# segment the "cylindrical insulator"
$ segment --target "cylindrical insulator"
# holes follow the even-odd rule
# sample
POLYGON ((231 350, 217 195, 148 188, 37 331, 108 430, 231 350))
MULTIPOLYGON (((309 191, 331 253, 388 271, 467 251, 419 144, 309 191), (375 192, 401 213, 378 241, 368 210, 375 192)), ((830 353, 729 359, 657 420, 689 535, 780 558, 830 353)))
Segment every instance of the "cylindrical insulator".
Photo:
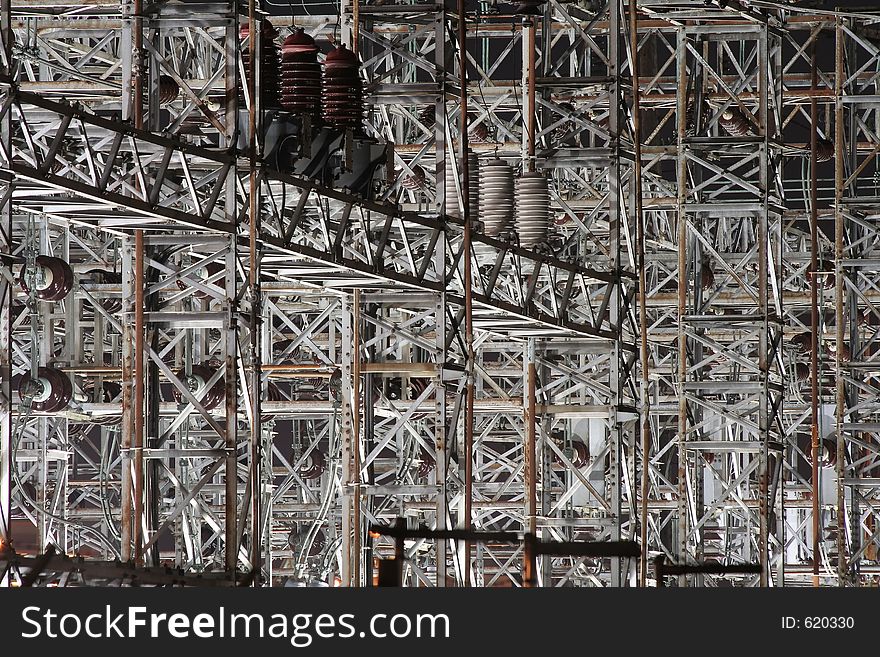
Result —
MULTIPOLYGON (((93 280, 94 284, 121 284, 122 278, 120 273, 107 270, 94 269, 85 273, 93 280)), ((121 297, 103 297, 101 304, 104 309, 109 313, 115 313, 122 309, 122 301, 121 297)))
POLYGON ((430 379, 423 377, 414 377, 409 380, 410 395, 412 399, 416 399, 423 394, 430 384, 430 379))
POLYGON ((817 139, 816 158, 816 162, 825 162, 831 160, 834 155, 834 146, 832 142, 826 139, 817 139))
POLYGON ((723 112, 719 120, 719 124, 725 132, 732 136, 737 137, 748 136, 752 134, 752 127, 750 122, 739 109, 729 108, 723 112))
POLYGON ((73 385, 69 377, 61 371, 52 367, 39 367, 37 379, 33 380, 29 371, 20 378, 18 388, 19 398, 23 401, 30 396, 32 410, 39 412, 56 413, 64 409, 71 400, 73 393, 73 385))
POLYGON ((322 99, 322 115, 325 122, 331 127, 341 129, 350 128, 359 129, 362 125, 364 109, 362 83, 359 72, 361 63, 355 54, 344 46, 340 45, 328 54, 324 61, 322 99))
MULTIPOLYGON (((453 169, 450 155, 447 159, 445 170, 446 215, 461 217, 463 204, 460 199, 456 185, 456 177, 453 169)), ((472 217, 479 217, 479 160, 477 154, 469 150, 467 155, 468 167, 469 210, 472 217)), ((458 173, 459 186, 461 180, 460 161, 456 158, 456 169, 458 173)))
MULTIPOLYGON (((565 447, 561 450, 568 460, 577 468, 584 467, 589 461, 589 448, 582 440, 572 440, 570 447, 565 447)), ((554 453, 554 460, 558 463, 564 463, 558 455, 554 453)))
MULTIPOLYGON (((288 536, 288 545, 293 551, 295 556, 299 558, 299 554, 303 549, 308 538, 308 527, 301 528, 296 528, 292 529, 288 536)), ((315 533, 311 544, 308 549, 308 557, 314 557, 320 555, 326 545, 326 538, 323 531, 319 529, 315 533)))
MULTIPOLYGON (((264 108, 279 107, 280 69, 280 63, 279 50, 274 41, 278 33, 268 20, 262 20, 261 37, 262 54, 260 64, 260 76, 255 85, 255 94, 259 94, 264 108)), ((249 78, 250 72, 250 45, 242 49, 242 56, 245 73, 245 87, 249 78)), ((243 23, 240 28, 240 39, 243 41, 248 38, 249 28, 247 23, 243 23)), ((239 95, 239 99, 242 103, 244 99, 244 89, 242 88, 239 95)))
POLYGON ((487 124, 485 123, 486 119, 478 123, 475 115, 468 115, 468 130, 469 140, 479 143, 483 143, 489 141, 489 130, 487 124))
POLYGON ((549 229, 550 202, 547 178, 543 174, 536 172, 525 172, 516 180, 515 189, 515 226, 519 239, 520 245, 525 248, 533 248, 545 240, 549 229))
POLYGON ((313 38, 299 28, 285 40, 282 47, 281 72, 281 105, 286 110, 299 115, 308 115, 318 119, 320 115, 321 93, 321 67, 317 60, 318 48, 313 38))
MULTIPOLYGON (((206 364, 194 364, 191 369, 191 376, 187 377, 184 370, 178 370, 176 374, 189 388, 190 392, 194 394, 201 388, 214 376, 216 369, 206 364)), ((225 397, 225 379, 221 376, 211 388, 205 391, 201 396, 195 396, 205 410, 210 410, 218 406, 225 397)), ((186 401, 180 390, 175 386, 173 393, 176 402, 180 404, 186 401)))
MULTIPOLYGON (((286 400, 285 398, 276 384, 270 381, 268 382, 267 397, 267 401, 272 402, 278 402, 286 400)), ((261 414, 261 422, 266 423, 275 419, 275 415, 271 414, 261 414)))
POLYGON ((314 480, 320 478, 326 469, 326 458, 323 452, 317 449, 313 449, 300 469, 300 477, 304 480, 314 480))
POLYGON ((435 106, 433 105, 429 105, 424 107, 419 114, 419 120, 425 127, 430 129, 434 126, 436 121, 435 106))
MULTIPOLYGON (((35 274, 36 292, 37 298, 47 301, 59 301, 65 298, 73 288, 74 278, 72 269, 67 262, 59 258, 42 255, 38 255, 35 260, 36 270, 35 274)), ((18 281, 23 291, 29 292, 27 271, 22 270, 18 281)))
POLYGON ((812 351, 812 334, 808 332, 801 333, 791 338, 790 343, 795 349, 797 351, 801 353, 806 353, 812 351))
MULTIPOLYGON (((212 284, 205 281, 222 271, 225 267, 219 262, 213 261, 196 271, 194 275, 202 286, 208 287, 212 284)), ((192 287, 183 279, 178 279, 176 283, 179 289, 184 291, 192 287)), ((200 298, 205 298, 211 296, 203 290, 196 288, 194 295, 200 298)), ((223 281, 221 279, 213 284, 214 285, 223 288, 223 281)))
MULTIPOLYGON (((572 120, 567 119, 555 128, 553 130, 551 134, 551 142, 558 143, 565 141, 567 135, 569 135, 572 130, 572 120)), ((574 106, 570 103, 564 102, 560 102, 558 105, 559 108, 564 110, 569 114, 574 114, 576 110, 574 106)))
POLYGON ((424 169, 419 165, 414 165, 411 169, 412 173, 408 173, 404 174, 401 180, 401 186, 408 190, 415 192, 423 190, 426 186, 426 174, 424 169))
POLYGON ((174 78, 165 74, 159 76, 159 101, 161 105, 169 104, 178 98, 180 93, 180 87, 174 78))
POLYGON ((711 288, 715 282, 715 278, 711 263, 707 260, 702 263, 701 270, 701 288, 705 291, 711 288))
POLYGON ((510 229, 513 219, 513 205, 510 200, 514 197, 514 176, 512 167, 501 159, 495 158, 484 162, 480 169, 479 182, 479 210, 484 232, 487 236, 494 237, 510 229))
POLYGON ((420 460, 418 468, 418 476, 423 478, 428 476, 436 467, 436 460, 430 453, 423 449, 421 449, 420 460))

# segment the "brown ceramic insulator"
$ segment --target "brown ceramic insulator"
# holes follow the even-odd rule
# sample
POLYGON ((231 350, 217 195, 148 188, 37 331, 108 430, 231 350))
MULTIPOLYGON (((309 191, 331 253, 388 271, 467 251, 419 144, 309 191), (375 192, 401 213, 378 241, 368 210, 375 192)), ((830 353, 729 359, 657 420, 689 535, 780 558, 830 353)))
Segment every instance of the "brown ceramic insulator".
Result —
POLYGON ((68 422, 67 429, 67 435, 69 439, 78 439, 86 436, 94 425, 89 423, 72 423, 68 422))
POLYGON ((430 379, 423 377, 413 377, 409 379, 409 384, 411 399, 418 399, 427 389, 430 384, 430 379))
POLYGON ((795 369, 796 379, 800 382, 804 382, 810 380, 811 374, 811 367, 806 363, 802 363, 800 362, 795 365, 795 369))
POLYGON ((342 129, 350 128, 357 130, 361 128, 364 114, 362 82, 360 76, 360 62, 355 54, 344 46, 340 45, 328 54, 324 61, 321 111, 325 123, 333 128, 342 129))
POLYGON ((826 139, 817 139, 816 158, 816 162, 825 162, 831 160, 834 155, 834 144, 830 141, 826 139))
POLYGON ((318 48, 313 39, 299 27, 283 42, 281 60, 281 107, 294 114, 311 116, 317 119, 320 115, 322 75, 321 67, 317 60, 318 48))
POLYGON ((429 129, 433 127, 436 121, 435 106, 433 105, 428 105, 421 110, 418 116, 420 123, 429 129))
POLYGON ((812 334, 808 332, 804 332, 792 337, 789 341, 789 343, 794 349, 800 353, 809 353, 812 349, 812 334))
POLYGON ((166 105, 176 100, 180 94, 180 86, 173 77, 164 74, 159 76, 159 103, 162 105, 166 105))
MULTIPOLYGON (((562 451, 575 468, 580 468, 585 466, 589 461, 589 448, 582 440, 573 440, 570 446, 563 447, 562 451)), ((554 460, 558 463, 563 463, 562 459, 554 451, 554 460)))
MULTIPOLYGON (((295 556, 298 557, 308 537, 308 527, 301 528, 303 529, 296 528, 292 529, 288 536, 288 545, 293 551, 295 556)), ((326 538, 323 531, 319 529, 314 535, 313 539, 308 551, 308 557, 314 557, 320 555, 326 545, 326 538)))
POLYGON ((67 407, 73 395, 73 385, 69 377, 61 371, 52 367, 38 367, 38 378, 33 384, 30 372, 25 373, 18 381, 19 400, 24 401, 27 396, 32 395, 31 408, 35 412, 56 413, 67 407))
POLYGON ((741 137, 748 136, 753 134, 752 124, 740 109, 731 107, 724 111, 718 121, 721 128, 729 135, 735 137, 741 137))
MULTIPOLYGON (((280 74, 280 55, 278 47, 274 41, 278 33, 268 20, 262 20, 261 36, 262 40, 262 53, 260 77, 255 86, 255 93, 259 93, 264 108, 274 108, 279 106, 280 74)), ((244 88, 247 84, 250 68, 250 46, 242 47, 242 54, 245 76, 239 95, 239 100, 242 104, 244 100, 244 88)), ((240 40, 244 41, 249 36, 249 26, 245 23, 240 26, 240 40)))
MULTIPOLYGON (((35 260, 37 271, 36 282, 37 298, 46 301, 59 301, 65 298, 72 289, 74 281, 73 270, 67 262, 59 258, 42 255, 38 255, 35 260)), ((19 279, 19 284, 24 292, 29 292, 26 273, 22 270, 19 279)))
MULTIPOLYGON (((274 382, 268 381, 267 397, 267 401, 272 402, 278 402, 286 400, 277 385, 274 382)), ((261 414, 261 422, 266 423, 274 420, 276 416, 272 414, 261 414)))
MULTIPOLYGON (((840 358, 841 362, 849 362, 852 356, 850 347, 844 342, 840 351, 840 358)), ((830 342, 829 349, 836 359, 837 355, 837 350, 835 342, 830 342)))
MULTIPOLYGON (((107 270, 95 269, 85 272, 95 284, 121 284, 122 278, 120 273, 107 270)), ((122 301, 121 297, 102 297, 100 300, 102 307, 109 313, 115 313, 122 309, 122 301)))
POLYGON ((436 467, 436 462, 433 456, 423 449, 421 449, 420 460, 418 468, 418 476, 424 478, 428 476, 436 467))
POLYGON ((309 454, 305 462, 301 467, 299 473, 301 478, 305 481, 319 479, 326 469, 326 458, 323 452, 317 449, 313 449, 309 454))
MULTIPOLYGON (((825 289, 833 289, 835 286, 835 275, 833 271, 829 271, 830 267, 824 263, 819 263, 819 276, 821 283, 821 287, 825 289)), ((807 278, 806 276, 807 289, 809 289, 812 284, 813 269, 811 264, 807 269, 807 278)))
POLYGON ((700 276, 701 282, 701 288, 705 291, 710 289, 715 284, 715 278, 711 263, 707 260, 702 263, 700 276))
MULTIPOLYGON (((570 136, 573 128, 576 133, 579 130, 571 119, 561 116, 554 116, 552 123, 556 123, 558 120, 563 119, 562 123, 552 130, 551 137, 551 142, 561 142, 570 136)), ((561 102, 557 104, 559 108, 564 110, 569 115, 573 114, 577 111, 572 104, 567 102, 561 102)))
POLYGON ((469 115, 468 118, 469 129, 468 127, 469 140, 473 142, 484 143, 489 140, 489 129, 485 122, 487 118, 477 124, 477 117, 474 115, 469 115))
MULTIPOLYGON (((191 369, 191 380, 187 381, 185 370, 179 370, 175 373, 178 378, 189 386, 190 391, 195 395, 196 391, 203 386, 214 376, 216 369, 208 364, 194 364, 191 369)), ((195 396, 205 410, 211 410, 217 407, 225 397, 225 379, 221 376, 211 388, 204 392, 201 398, 195 396)), ((173 392, 174 399, 178 404, 188 403, 179 389, 175 386, 173 392)))
POLYGON ((426 188, 426 174, 423 168, 419 165, 414 165, 411 169, 413 173, 405 173, 401 180, 401 186, 410 191, 417 192, 426 188))

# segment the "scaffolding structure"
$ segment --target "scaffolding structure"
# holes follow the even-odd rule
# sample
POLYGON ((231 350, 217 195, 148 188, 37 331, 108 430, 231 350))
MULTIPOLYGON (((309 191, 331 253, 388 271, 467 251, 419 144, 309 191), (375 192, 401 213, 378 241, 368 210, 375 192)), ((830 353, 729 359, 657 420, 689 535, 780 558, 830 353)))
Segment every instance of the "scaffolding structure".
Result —
MULTIPOLYGON (((654 557, 676 564, 760 565, 760 573, 678 575, 678 586, 872 586, 880 582, 880 223, 880 14, 831 12, 782 1, 620 0, 413 3, 352 0, 331 3, 66 0, 0 0, 0 543, 22 555, 60 551, 42 582, 69 585, 154 583, 164 580, 216 584, 371 586, 395 542, 369 529, 402 518, 410 527, 527 533, 545 541, 639 541, 642 557, 542 556, 534 580, 541 586, 654 586, 654 557), (368 137, 385 146, 385 177, 370 180, 367 194, 289 170, 267 155, 272 116, 262 56, 300 27, 323 49, 343 43, 360 59, 368 137), (549 181, 550 231, 536 246, 515 231, 490 236, 473 195, 494 158, 549 181), (59 411, 39 410, 40 392, 27 386, 44 368, 59 370, 73 388, 59 411), (72 290, 60 300, 41 299, 36 288, 58 282, 38 267, 40 255, 60 258, 72 268, 72 290)), ((421 539, 406 541, 403 583, 408 586, 522 586, 525 554, 517 543, 421 539)), ((2 585, 17 585, 23 571, 11 557, 0 571, 2 585)))

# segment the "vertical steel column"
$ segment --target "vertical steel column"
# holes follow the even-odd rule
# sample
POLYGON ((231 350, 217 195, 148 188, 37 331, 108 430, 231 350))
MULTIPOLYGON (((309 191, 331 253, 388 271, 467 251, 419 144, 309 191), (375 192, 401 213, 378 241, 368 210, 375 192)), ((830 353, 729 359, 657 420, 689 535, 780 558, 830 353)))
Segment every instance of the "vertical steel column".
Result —
POLYGON ((844 344, 844 270, 842 264, 844 256, 844 220, 843 207, 845 172, 844 147, 845 142, 843 97, 844 91, 844 41, 843 18, 837 18, 835 40, 835 174, 834 198, 835 248, 834 254, 836 330, 835 379, 836 387, 835 435, 837 452, 836 473, 837 513, 838 586, 846 586, 848 578, 845 535, 846 514, 844 477, 845 471, 845 437, 844 428, 846 405, 846 384, 842 373, 841 360, 844 344))
MULTIPOLYGON (((353 527, 352 518, 353 506, 352 493, 355 474, 353 470, 353 444, 356 439, 353 429, 352 409, 353 393, 353 382, 352 295, 346 294, 342 303, 341 326, 341 447, 342 479, 342 515, 341 519, 342 551, 341 577, 343 586, 352 586, 352 535, 353 527)), ((336 474, 331 472, 331 477, 336 474)))
POLYGON ((260 71, 259 65, 262 49, 261 26, 256 19, 256 0, 249 0, 248 5, 249 46, 250 50, 248 87, 250 100, 248 129, 249 141, 249 240, 250 356, 251 376, 249 384, 251 408, 250 445, 250 477, 251 485, 250 552, 251 566, 254 572, 253 585, 260 586, 262 578, 262 506, 263 484, 262 462, 263 458, 261 416, 262 379, 260 346, 262 297, 260 275, 260 253, 261 219, 259 170, 258 166, 261 118, 259 114, 261 105, 256 81, 260 71))
MULTIPOLYGON (((237 520, 238 506, 237 440, 238 424, 238 403, 237 366, 240 355, 236 330, 238 318, 238 240, 232 238, 226 258, 226 272, 225 283, 228 307, 226 315, 225 354, 226 405, 224 483, 224 563, 227 574, 231 577, 235 577, 239 549, 237 520)), ((220 142, 222 147, 232 146, 237 130, 238 100, 238 60, 240 44, 237 20, 233 12, 225 29, 225 134, 220 142)), ((225 185, 225 219, 229 224, 236 225, 239 217, 236 188, 237 175, 234 166, 228 174, 225 185)))
POLYGON ((132 547, 133 529, 133 497, 134 493, 131 449, 133 445, 134 403, 134 373, 133 369, 134 347, 133 325, 135 280, 133 257, 134 246, 130 237, 126 236, 122 242, 122 289, 123 293, 122 352, 122 414, 120 430, 120 454, 122 463, 121 484, 121 560, 128 563, 133 557, 132 547))
POLYGON ((768 296, 770 256, 769 252, 770 242, 768 197, 769 187, 768 167, 769 147, 768 101, 768 39, 766 26, 760 32, 758 51, 758 87, 759 103, 758 128, 763 139, 759 146, 760 188, 762 192, 762 207, 757 223, 758 259, 758 296, 761 327, 759 341, 759 364, 761 393, 759 399, 759 439, 760 443, 759 464, 759 562, 761 566, 760 585, 767 586, 769 579, 769 448, 771 415, 769 381, 770 363, 768 359, 771 309, 768 296))
MULTIPOLYGON (((623 450, 624 432, 618 410, 621 403, 624 384, 622 377, 623 354, 622 350, 623 330, 621 260, 622 244, 621 227, 622 217, 620 181, 620 126, 621 100, 620 81, 621 53, 625 59, 626 52, 620 48, 622 0, 617 0, 609 3, 608 53, 609 103, 608 127, 611 138, 611 160, 608 171, 608 219, 609 223, 608 266, 613 278, 609 288, 611 299, 608 307, 610 327, 618 333, 612 341, 609 377, 609 466, 608 481, 612 517, 610 541, 618 541, 622 539, 623 505, 621 466, 621 455, 623 450)), ((623 558, 611 558, 611 586, 623 586, 626 575, 623 558)))
POLYGON ((811 90, 814 92, 810 100, 810 118, 811 122, 810 145, 810 232, 811 250, 810 279, 811 343, 810 373, 811 381, 811 445, 812 557, 813 587, 819 587, 821 526, 820 519, 820 478, 819 455, 820 440, 819 431, 819 384, 818 361, 821 327, 819 317, 819 265, 818 208, 817 149, 818 127, 818 106, 815 94, 818 79, 816 45, 814 41, 811 50, 811 90))
POLYGON ((524 362, 525 385, 526 389, 524 414, 526 434, 525 457, 526 514, 527 520, 527 532, 535 537, 537 530, 537 472, 538 466, 536 448, 536 391, 535 338, 529 338, 526 348, 526 355, 524 362))
MULTIPOLYGON (((12 196, 14 179, 0 178, 0 550, 12 540, 11 525, 11 481, 13 464, 12 451, 12 399, 11 376, 12 372, 11 315, 13 289, 12 262, 6 258, 11 257, 14 247, 12 237, 12 196)), ((13 33, 11 27, 11 0, 0 0, 0 76, 0 106, 5 110, 0 117, 0 161, 5 169, 11 166, 12 133, 12 111, 10 102, 15 91, 13 84, 15 74, 12 56, 13 33)), ((0 571, 0 588, 9 586, 10 581, 9 572, 0 571)))
POLYGON ((640 111, 641 95, 639 76, 638 21, 638 10, 635 0, 628 0, 629 11, 630 61, 632 85, 632 116, 634 157, 632 177, 633 183, 633 213, 636 227, 638 282, 640 371, 639 403, 641 443, 640 528, 641 551, 639 577, 639 586, 647 586, 648 558, 648 510, 651 434, 650 428, 649 361, 647 314, 647 287, 645 249, 645 221, 642 202, 641 129, 640 111))
MULTIPOLYGON (((459 167, 464 226, 463 233, 463 260, 466 366, 466 394, 464 436, 465 481, 464 502, 464 529, 472 529, 474 435, 474 363, 472 291, 472 257, 471 235, 473 222, 470 211, 470 196, 468 150, 468 77, 467 73, 465 0, 457 0, 459 62, 460 108, 459 167)), ((465 586, 470 586, 471 570, 470 564, 472 547, 470 540, 465 540, 464 581, 465 586)))
MULTIPOLYGON (((435 382, 437 389, 435 396, 436 417, 435 434, 435 477, 439 488, 435 508, 437 530, 448 529, 447 519, 449 514, 447 480, 448 433, 446 405, 446 389, 442 374, 447 355, 447 313, 446 290, 438 294, 435 304, 435 343, 438 353, 436 360, 438 367, 435 382)), ((438 94, 436 98, 434 131, 435 149, 436 183, 435 209, 443 215, 445 207, 446 192, 445 187, 446 145, 446 75, 446 5, 439 5, 434 18, 435 63, 438 94)), ((436 586, 446 587, 447 565, 447 541, 436 541, 436 586)), ((437 272, 446 272, 446 232, 437 241, 434 254, 434 266, 437 272)))
MULTIPOLYGON (((677 329, 677 366, 678 424, 677 433, 678 471, 677 530, 678 534, 677 557, 682 564, 688 560, 688 518, 689 514, 687 473, 688 459, 686 447, 688 426, 685 387, 688 363, 687 352, 688 341, 685 329, 685 317, 687 310, 687 238, 687 218, 685 206, 687 181, 687 166, 685 148, 687 101, 687 33, 680 27, 677 31, 677 79, 678 83, 677 104, 677 188, 676 209, 678 236, 678 266, 677 270, 678 290, 677 329)), ((682 575, 678 581, 683 585, 686 580, 682 575)))

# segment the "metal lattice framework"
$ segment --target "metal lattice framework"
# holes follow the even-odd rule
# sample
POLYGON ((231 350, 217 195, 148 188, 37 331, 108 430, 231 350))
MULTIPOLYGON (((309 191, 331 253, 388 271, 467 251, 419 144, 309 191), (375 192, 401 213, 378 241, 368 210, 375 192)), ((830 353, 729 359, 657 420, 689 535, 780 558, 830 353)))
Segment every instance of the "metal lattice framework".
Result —
MULTIPOLYGON (((650 560, 660 555, 677 564, 761 565, 763 574, 680 575, 679 586, 873 585, 880 574, 880 411, 878 230, 880 15, 828 13, 783 2, 546 1, 525 16, 495 3, 341 2, 338 14, 320 16, 268 2, 269 15, 229 2, 0 1, 0 439, 0 540, 22 555, 54 547, 81 560, 54 560, 43 581, 68 585, 162 583, 160 566, 175 567, 169 581, 373 585, 377 559, 394 555, 394 544, 368 530, 401 517, 414 526, 531 533, 546 541, 639 541, 642 559, 544 556, 537 567, 540 586, 632 586, 654 584, 650 560), (265 129, 271 122, 258 54, 268 47, 267 22, 277 30, 276 45, 300 26, 327 52, 337 42, 354 49, 362 62, 367 137, 385 145, 387 177, 371 181, 369 197, 269 158, 265 129), (528 249, 513 234, 485 235, 467 188, 475 176, 465 150, 482 162, 500 156, 520 172, 543 172, 549 182, 552 225, 546 242, 528 249), (39 367, 55 367, 72 382, 72 399, 60 413, 35 410, 20 382, 39 367), (62 258, 73 268, 73 288, 62 301, 39 300, 27 289, 37 254, 62 258)), ((410 586, 522 586, 523 545, 421 539, 406 542, 404 584, 410 586)), ((0 580, 16 586, 26 562, 10 558, 0 580)))

